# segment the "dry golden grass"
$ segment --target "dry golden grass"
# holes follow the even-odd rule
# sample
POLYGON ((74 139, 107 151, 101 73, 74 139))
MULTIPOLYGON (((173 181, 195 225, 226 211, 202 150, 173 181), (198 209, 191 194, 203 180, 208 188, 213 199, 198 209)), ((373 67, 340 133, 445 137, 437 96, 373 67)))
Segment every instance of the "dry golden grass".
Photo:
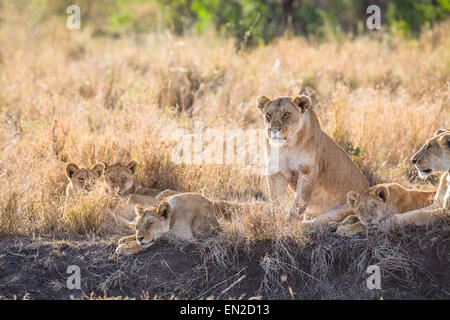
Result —
MULTIPOLYGON (((412 172, 409 159, 414 152, 437 128, 450 128, 450 24, 446 23, 426 32, 417 40, 383 37, 378 39, 367 37, 332 40, 319 44, 301 38, 281 39, 272 44, 246 52, 236 52, 233 41, 209 36, 187 36, 179 38, 169 34, 158 34, 117 39, 93 38, 88 27, 80 31, 69 31, 61 20, 51 19, 34 25, 21 13, 10 14, 5 3, 0 30, 0 177, 0 234, 46 234, 104 232, 101 227, 108 212, 104 195, 98 194, 82 201, 66 213, 64 192, 67 182, 64 172, 64 164, 70 160, 88 167, 97 161, 114 162, 135 159, 140 165, 136 176, 146 186, 200 192, 211 198, 250 200, 266 189, 263 177, 252 175, 230 166, 216 165, 174 165, 169 157, 176 142, 168 140, 177 128, 192 128, 193 120, 201 120, 207 127, 262 128, 262 120, 254 102, 256 95, 278 96, 305 93, 311 95, 323 129, 348 150, 358 147, 362 151, 352 157, 372 182, 391 181, 407 184, 412 172), (193 98, 193 105, 185 112, 178 115, 173 106, 193 98)), ((268 209, 245 213, 223 226, 231 238, 240 239, 276 238, 281 235, 297 238, 299 228, 289 228, 273 222, 272 216, 281 213, 268 209)))

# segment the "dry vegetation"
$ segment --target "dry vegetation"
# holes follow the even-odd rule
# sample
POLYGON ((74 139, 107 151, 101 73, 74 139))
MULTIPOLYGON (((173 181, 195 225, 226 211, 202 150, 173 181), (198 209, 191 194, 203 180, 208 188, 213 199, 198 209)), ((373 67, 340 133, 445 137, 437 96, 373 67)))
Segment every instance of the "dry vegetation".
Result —
MULTIPOLYGON (((207 127, 261 128, 262 120, 253 100, 260 94, 271 96, 305 93, 311 95, 323 129, 349 151, 372 184, 385 181, 394 181, 407 185, 423 183, 416 180, 409 159, 414 152, 437 128, 450 128, 450 24, 442 24, 414 39, 389 38, 388 36, 332 39, 320 44, 302 38, 280 39, 273 44, 247 51, 236 51, 233 41, 209 36, 186 36, 179 38, 169 34, 131 36, 118 39, 94 37, 88 27, 80 31, 68 31, 60 20, 53 19, 37 24, 29 23, 24 13, 10 13, 1 17, 0 37, 0 234, 4 237, 17 236, 55 238, 59 239, 90 235, 118 238, 121 228, 104 222, 109 216, 108 198, 99 191, 83 197, 66 209, 64 193, 67 182, 64 173, 65 162, 73 161, 88 167, 97 161, 109 162, 135 160, 140 164, 137 175, 142 184, 152 187, 201 192, 208 197, 246 201, 261 198, 267 193, 264 179, 235 167, 218 165, 174 165, 170 155, 175 142, 169 139, 177 128, 192 128, 193 120, 201 120, 207 127)), ((252 241, 272 241, 270 247, 276 252, 261 256, 261 265, 264 272, 259 293, 284 291, 285 284, 277 278, 281 273, 291 274, 300 268, 292 255, 299 250, 281 240, 287 238, 300 243, 320 239, 303 234, 300 226, 286 226, 277 218, 283 210, 268 207, 263 210, 241 213, 230 222, 223 222, 224 232, 199 255, 226 270, 235 258, 232 253, 237 244, 250 248, 252 241)), ((329 277, 329 248, 315 248, 310 255, 322 269, 309 271, 317 278, 329 277)), ((352 257, 361 258, 365 253, 355 253, 361 244, 350 243, 352 257)), ((334 239, 337 251, 349 243, 334 239)), ((306 298, 323 297, 319 292, 302 296, 306 298)), ((392 252, 382 252, 387 264, 392 252)), ((303 285, 314 281, 305 276, 303 285)), ((356 267, 361 271, 368 260, 356 267)), ((448 242, 448 229, 442 236, 448 242)))

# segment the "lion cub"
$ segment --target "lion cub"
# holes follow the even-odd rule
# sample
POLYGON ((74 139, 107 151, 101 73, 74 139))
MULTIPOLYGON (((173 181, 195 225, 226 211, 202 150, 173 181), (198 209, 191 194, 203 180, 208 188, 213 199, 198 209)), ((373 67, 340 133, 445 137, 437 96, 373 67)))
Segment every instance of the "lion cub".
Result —
POLYGON ((359 233, 365 232, 367 226, 381 223, 395 214, 402 214, 408 211, 425 207, 431 204, 437 191, 425 191, 410 189, 404 187, 396 183, 385 183, 376 185, 370 188, 361 194, 351 191, 347 194, 347 202, 354 211, 358 219, 352 224, 346 224, 350 221, 350 217, 340 223, 336 233, 346 236, 352 236, 359 233))
POLYGON ((113 194, 117 194, 121 196, 128 196, 132 194, 145 195, 154 197, 159 194, 161 190, 149 188, 143 186, 137 181, 135 179, 134 175, 136 171, 137 167, 137 161, 131 161, 124 165, 119 162, 111 166, 105 165, 104 178, 106 185, 108 191, 113 194))
POLYGON ((111 194, 126 198, 126 204, 117 207, 117 212, 128 221, 133 221, 135 217, 135 212, 134 207, 137 205, 144 207, 157 205, 155 204, 164 197, 179 193, 179 192, 168 189, 163 191, 158 189, 144 187, 135 179, 134 175, 136 171, 137 165, 137 161, 131 161, 126 164, 118 163, 111 166, 105 165, 104 179, 106 186, 106 190, 111 194))
POLYGON ((247 205, 225 201, 213 201, 197 193, 182 193, 176 195, 170 196, 159 202, 156 207, 143 208, 136 206, 136 211, 137 217, 135 223, 136 234, 134 235, 120 239, 116 251, 117 254, 136 254, 151 246, 163 235, 170 235, 182 240, 192 240, 196 236, 206 234, 219 226, 218 218, 229 218, 233 210, 243 208, 247 205))
POLYGON ((72 195, 84 190, 89 191, 97 180, 99 178, 102 176, 104 169, 104 163, 97 163, 90 168, 83 168, 72 162, 71 162, 66 165, 65 170, 66 175, 69 180, 69 183, 66 189, 66 202, 72 195))

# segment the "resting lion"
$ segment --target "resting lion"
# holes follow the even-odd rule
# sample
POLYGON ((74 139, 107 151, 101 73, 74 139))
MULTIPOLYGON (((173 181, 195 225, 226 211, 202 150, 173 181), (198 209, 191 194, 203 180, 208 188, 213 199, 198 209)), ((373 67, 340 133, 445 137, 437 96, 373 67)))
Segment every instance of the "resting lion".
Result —
POLYGON ((102 176, 104 169, 104 163, 97 163, 90 168, 83 168, 72 162, 71 162, 66 165, 65 170, 66 175, 69 180, 69 183, 66 189, 66 201, 74 194, 75 194, 82 190, 89 191, 97 180, 99 178, 102 176))
POLYGON ((171 196, 160 201, 156 207, 151 207, 144 209, 136 205, 136 211, 137 217, 135 223, 136 232, 134 235, 120 239, 116 251, 117 254, 136 254, 151 246, 163 235, 170 235, 182 240, 192 240, 194 237, 208 233, 215 228, 219 227, 218 218, 229 218, 233 210, 243 208, 246 204, 242 204, 219 200, 215 201, 209 199, 197 193, 183 193, 171 196))
POLYGON ((432 204, 427 207, 407 212, 401 215, 394 215, 394 222, 399 225, 409 224, 422 225, 434 222, 441 213, 448 214, 450 210, 450 130, 440 129, 435 132, 434 136, 427 141, 416 154, 414 154, 411 160, 418 171, 421 177, 426 177, 430 174, 436 172, 441 172, 442 174, 437 192, 435 196, 432 204))
POLYGON ((132 194, 143 195, 154 197, 159 194, 162 190, 149 188, 143 186, 137 181, 135 179, 134 175, 136 171, 137 167, 137 161, 131 161, 124 165, 119 162, 113 165, 109 166, 105 164, 104 178, 106 185, 108 191, 113 194, 117 194, 121 196, 127 196, 132 194))
POLYGON ((425 207, 431 204, 436 191, 425 191, 410 189, 404 187, 396 183, 385 183, 376 185, 370 188, 361 194, 351 191, 347 195, 347 202, 353 210, 357 218, 356 220, 350 216, 340 223, 337 229, 338 234, 346 236, 352 236, 366 231, 368 225, 378 224, 389 218, 394 214, 401 214, 413 210, 425 207))
POLYGON ((279 201, 286 193, 288 185, 296 191, 295 200, 290 210, 289 217, 299 217, 304 214, 304 220, 313 218, 308 224, 316 225, 336 221, 340 221, 353 212, 346 203, 346 196, 349 191, 353 190, 360 193, 368 189, 368 182, 360 170, 342 148, 332 139, 321 130, 317 116, 311 108, 311 101, 309 97, 303 95, 294 97, 280 97, 272 100, 264 96, 257 97, 257 105, 264 116, 267 133, 266 141, 268 174, 267 175, 271 201, 279 201))
POLYGON ((119 205, 115 210, 116 215, 120 216, 127 221, 133 221, 135 217, 135 212, 134 208, 136 204, 143 207, 154 206, 161 199, 169 195, 180 193, 169 189, 163 191, 158 189, 145 187, 136 180, 134 175, 137 167, 137 161, 131 161, 124 165, 119 162, 111 166, 105 165, 104 180, 107 192, 114 195, 118 195, 122 198, 126 198, 126 205, 119 205))

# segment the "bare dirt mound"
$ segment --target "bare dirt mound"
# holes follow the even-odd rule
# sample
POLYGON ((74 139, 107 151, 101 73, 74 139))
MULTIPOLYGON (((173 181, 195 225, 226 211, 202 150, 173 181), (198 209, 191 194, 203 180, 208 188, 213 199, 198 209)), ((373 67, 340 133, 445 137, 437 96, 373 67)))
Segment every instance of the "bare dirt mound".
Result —
POLYGON ((116 239, 104 240, 46 240, 34 241, 24 238, 9 238, 0 240, 0 298, 63 299, 96 296, 143 298, 171 298, 197 299, 213 296, 220 299, 259 296, 270 299, 450 299, 450 247, 449 226, 448 221, 437 226, 426 228, 412 228, 389 234, 379 233, 375 236, 346 239, 333 234, 319 232, 311 234, 304 244, 295 243, 287 239, 232 243, 226 239, 208 239, 198 244, 175 244, 162 241, 141 254, 129 257, 119 257, 114 254, 116 239), (366 285, 367 269, 371 265, 378 265, 381 271, 381 290, 369 290, 366 285), (66 285, 67 278, 71 275, 66 272, 69 265, 79 265, 81 273, 81 290, 69 290, 66 285))

